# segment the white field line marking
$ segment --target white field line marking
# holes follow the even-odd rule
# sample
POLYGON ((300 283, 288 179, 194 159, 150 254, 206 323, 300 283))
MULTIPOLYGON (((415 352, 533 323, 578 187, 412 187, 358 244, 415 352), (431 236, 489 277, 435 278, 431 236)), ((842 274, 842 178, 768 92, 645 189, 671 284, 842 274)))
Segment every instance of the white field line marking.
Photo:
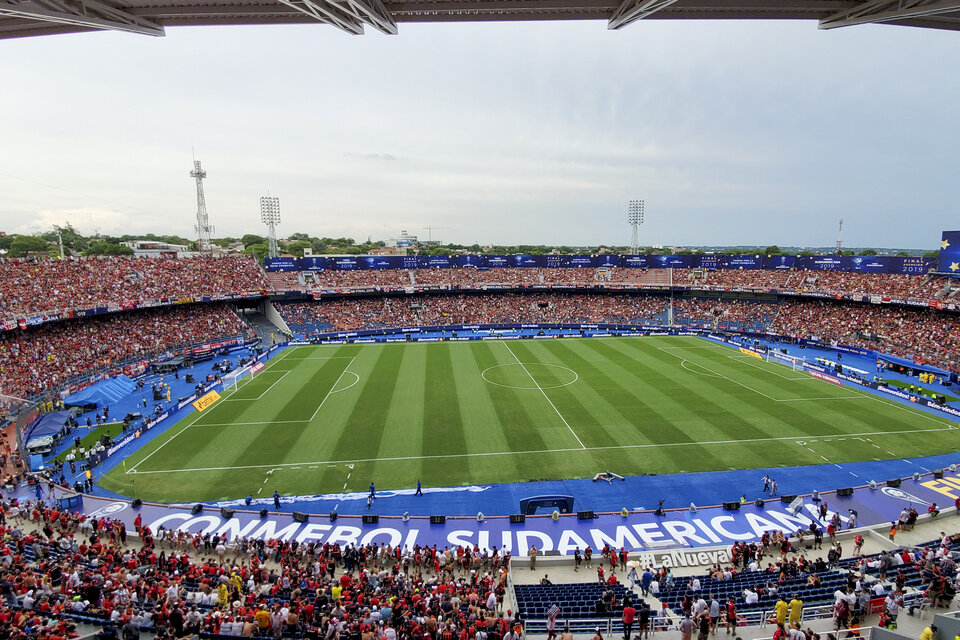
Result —
POLYGON ((348 364, 338 377, 334 384, 327 393, 311 417, 307 422, 312 422, 328 398, 332 395, 333 391, 339 383, 342 378, 354 361, 356 357, 351 357, 350 361, 348 364))
MULTIPOLYGON (((206 414, 200 411, 196 411, 197 416, 179 431, 163 442, 155 449, 125 472, 127 473, 135 473, 138 467, 155 454, 161 449, 192 426, 205 415, 210 415, 220 405, 214 404, 206 414)), ((282 353, 270 361, 270 365, 285 357, 292 349, 282 353)))
POLYGON ((342 389, 337 389, 331 393, 336 393, 348 390, 354 386, 358 383, 360 379, 359 375, 354 372, 350 371, 345 371, 345 373, 348 373, 354 376, 355 379, 353 383, 342 389))
POLYGON ((817 401, 827 399, 859 399, 860 396, 850 396, 822 398, 802 398, 780 399, 775 398, 735 379, 719 373, 699 363, 688 360, 670 352, 661 347, 656 348, 667 353, 671 356, 682 359, 681 366, 683 366, 683 362, 688 362, 697 366, 715 375, 756 393, 763 396, 772 401, 777 402, 810 401, 817 401))
MULTIPOLYGON (((262 399, 264 395, 265 395, 285 377, 291 372, 289 370, 284 372, 278 379, 259 395, 255 397, 251 398, 236 398, 232 397, 233 393, 230 398, 229 398, 224 401, 253 401, 262 399)), ((275 371, 281 371, 280 369, 275 371)))
POLYGON ((688 363, 699 367, 700 365, 696 363, 684 359, 680 361, 681 367, 693 373, 709 377, 722 377, 714 373, 706 373, 701 371, 697 371, 686 366, 688 363))
MULTIPOLYGON (((661 447, 673 447, 738 444, 745 443, 796 440, 797 435, 791 436, 696 442, 656 443, 632 445, 614 445, 593 447, 519 451, 508 451, 441 455, 411 456, 341 460, 329 460, 288 463, 216 467, 167 469, 163 470, 140 471, 139 474, 151 474, 208 471, 215 471, 283 467, 316 464, 336 465, 341 464, 355 464, 375 462, 482 457, 594 451, 621 449, 643 449, 661 447)), ((947 431, 946 427, 910 430, 851 433, 843 433, 815 436, 803 436, 810 440, 818 440, 830 438, 846 438, 854 436, 903 434, 947 431)))
MULTIPOLYGON (((755 389, 741 382, 717 372, 699 363, 691 362, 691 364, 695 364, 699 367, 719 377, 726 379, 731 382, 765 397, 772 401, 777 401, 777 399, 761 391, 755 389)), ((660 350, 665 352, 674 357, 680 358, 683 362, 687 360, 660 347, 656 347, 660 350)))
POLYGON ((850 387, 850 390, 861 396, 873 399, 887 406, 894 407, 900 410, 905 411, 914 415, 918 415, 923 417, 938 424, 945 425, 952 429, 957 429, 956 424, 946 420, 941 419, 924 411, 905 406, 895 401, 891 400, 866 392, 855 387, 850 387))
MULTIPOLYGON (((162 443, 155 449, 125 472, 128 474, 134 472, 136 472, 138 467, 169 443, 188 429, 204 415, 202 412, 198 411, 196 417, 178 432, 162 443)), ((210 409, 216 408, 216 405, 210 409)))
MULTIPOLYGON (((749 360, 757 360, 751 356, 729 356, 730 359, 743 360, 742 364, 749 366, 762 371, 779 377, 785 380, 796 381, 812 381, 817 379, 808 375, 790 377, 780 374, 771 367, 771 368, 759 366, 749 360)), ((775 364, 782 364, 772 361, 766 361, 775 364)), ((784 363, 782 366, 786 366, 784 363)))
POLYGON ((345 356, 310 356, 299 358, 290 358, 288 359, 294 361, 311 360, 318 360, 341 359, 352 359, 356 356, 345 356))
POLYGON ((547 395, 544 390, 512 350, 507 342, 501 343, 505 346, 517 362, 527 374, 540 392, 564 423, 580 445, 582 449, 586 449, 584 444, 571 427, 567 421, 547 395))
POLYGON ((223 423, 216 423, 202 424, 200 428, 215 427, 243 426, 254 425, 266 425, 289 424, 304 424, 309 422, 309 420, 294 420, 272 421, 266 421, 241 422, 223 423))
MULTIPOLYGON (((924 411, 903 405, 893 400, 861 390, 853 386, 845 385, 843 386, 849 386, 849 390, 862 397, 870 398, 881 403, 915 415, 920 415, 926 419, 942 425, 946 425, 951 429, 958 429, 956 424, 945 419, 941 419, 924 411)), ((682 349, 682 347, 658 347, 658 349, 669 353, 669 349, 682 349)), ((728 350, 733 348, 711 343, 711 347, 728 350)), ((775 364, 780 364, 783 366, 789 366, 784 363, 774 361, 775 364)), ((708 347, 702 346, 689 348, 703 349, 708 347)), ((706 338, 701 337, 697 337, 698 340, 706 340, 706 338)), ((874 444, 876 448, 880 447, 874 444)))
MULTIPOLYGON (((863 399, 862 396, 855 395, 853 396, 835 396, 829 397, 807 398, 783 399, 779 399, 774 401, 781 402, 808 401, 833 400, 842 400, 863 399)), ((814 380, 814 377, 809 379, 814 380)))

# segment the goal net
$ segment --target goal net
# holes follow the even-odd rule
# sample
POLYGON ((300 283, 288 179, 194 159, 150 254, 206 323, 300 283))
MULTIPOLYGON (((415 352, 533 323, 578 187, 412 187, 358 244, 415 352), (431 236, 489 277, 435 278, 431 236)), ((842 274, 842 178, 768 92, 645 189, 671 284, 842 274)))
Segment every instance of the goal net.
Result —
POLYGON ((796 357, 776 350, 772 348, 766 352, 766 360, 772 362, 779 362, 791 367, 794 371, 802 371, 804 367, 805 358, 796 357))
POLYGON ((223 391, 231 390, 236 391, 241 385, 241 381, 251 376, 252 374, 250 368, 241 368, 222 375, 223 391))

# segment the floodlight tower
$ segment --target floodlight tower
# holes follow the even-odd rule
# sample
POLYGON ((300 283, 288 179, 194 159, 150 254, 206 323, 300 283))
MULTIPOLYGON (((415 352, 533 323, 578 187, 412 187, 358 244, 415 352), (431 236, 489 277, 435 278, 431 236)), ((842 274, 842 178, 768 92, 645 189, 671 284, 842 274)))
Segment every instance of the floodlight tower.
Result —
POLYGON ((644 200, 630 200, 628 207, 628 222, 632 228, 631 253, 635 255, 639 252, 639 225, 644 222, 644 200))
POLYGON ((838 235, 836 245, 836 255, 840 255, 842 251, 842 232, 844 221, 841 217, 839 222, 838 231, 838 235))
POLYGON ((209 220, 205 203, 202 181, 208 175, 201 167, 201 161, 194 160, 194 169, 189 175, 196 179, 197 197, 197 222, 195 226, 195 230, 198 235, 198 246, 200 251, 209 251, 211 248, 211 236, 214 231, 214 227, 209 224, 209 220))
POLYGON ((277 257, 278 252, 276 234, 276 225, 280 224, 280 212, 279 197, 260 197, 260 202, 261 218, 262 222, 268 226, 269 258, 277 257))

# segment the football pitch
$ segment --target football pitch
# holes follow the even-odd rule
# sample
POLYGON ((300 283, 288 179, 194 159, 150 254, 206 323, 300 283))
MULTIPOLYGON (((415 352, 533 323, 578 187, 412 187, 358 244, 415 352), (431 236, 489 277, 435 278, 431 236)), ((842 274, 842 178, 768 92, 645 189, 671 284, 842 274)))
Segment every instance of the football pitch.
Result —
POLYGON ((246 378, 205 411, 191 413, 99 480, 104 488, 147 500, 185 502, 258 497, 365 491, 372 480, 379 489, 412 488, 420 478, 425 487, 590 477, 606 469, 624 476, 886 459, 943 453, 960 449, 956 423, 853 388, 836 386, 781 364, 765 361, 697 337, 645 337, 299 346, 284 350, 253 378, 246 378))

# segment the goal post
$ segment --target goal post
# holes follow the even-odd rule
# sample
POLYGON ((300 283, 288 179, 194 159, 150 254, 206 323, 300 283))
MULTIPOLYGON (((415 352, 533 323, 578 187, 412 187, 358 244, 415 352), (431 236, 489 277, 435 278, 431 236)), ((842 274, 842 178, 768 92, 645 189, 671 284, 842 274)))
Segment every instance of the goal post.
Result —
POLYGON ((772 348, 767 350, 765 359, 769 362, 778 362, 787 366, 789 366, 795 371, 801 371, 804 369, 805 359, 777 351, 772 348))
POLYGON ((222 388, 224 392, 231 390, 236 391, 241 385, 241 381, 246 378, 251 376, 251 370, 248 368, 241 368, 227 373, 222 376, 222 388))

